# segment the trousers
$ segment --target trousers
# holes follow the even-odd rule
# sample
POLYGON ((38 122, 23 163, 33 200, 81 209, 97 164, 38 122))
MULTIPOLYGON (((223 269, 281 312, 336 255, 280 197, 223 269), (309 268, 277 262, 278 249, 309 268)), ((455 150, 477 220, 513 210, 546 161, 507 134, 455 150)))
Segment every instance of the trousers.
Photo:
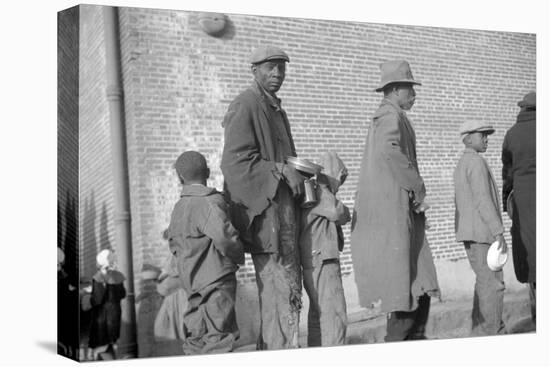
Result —
POLYGON ((502 319, 503 307, 503 300, 505 287, 503 279, 503 271, 491 271, 487 264, 487 256, 489 244, 470 242, 464 242, 465 248, 471 266, 475 274, 475 282, 472 313, 472 336, 478 336, 504 334, 506 333, 505 326, 502 319))
POLYGON ((200 291, 192 294, 188 298, 188 307, 183 317, 184 325, 183 327, 185 338, 182 345, 184 354, 188 355, 214 353, 222 353, 232 351, 235 340, 239 337, 238 325, 237 327, 235 309, 236 287, 236 277, 233 272, 200 291))
POLYGON ((310 303, 308 313, 308 331, 307 340, 308 346, 327 346, 342 345, 345 343, 347 323, 346 305, 339 261, 335 259, 325 261, 311 269, 303 269, 303 277, 304 287, 308 295, 310 303))
POLYGON ((429 295, 425 294, 419 297, 417 310, 411 311, 398 311, 390 312, 387 317, 385 342, 409 340, 417 340, 426 339, 425 332, 429 314, 431 299, 429 295))

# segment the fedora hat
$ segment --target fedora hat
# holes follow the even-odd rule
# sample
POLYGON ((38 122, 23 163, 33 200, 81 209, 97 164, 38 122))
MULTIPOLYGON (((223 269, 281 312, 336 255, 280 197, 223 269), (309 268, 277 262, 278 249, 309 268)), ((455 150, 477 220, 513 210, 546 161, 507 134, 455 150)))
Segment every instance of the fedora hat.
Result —
POLYGON ((375 90, 377 92, 381 92, 387 84, 396 83, 408 83, 418 85, 423 85, 419 82, 414 80, 410 66, 408 62, 403 60, 393 60, 380 64, 381 76, 381 81, 379 85, 375 90))
POLYGON ((466 120, 460 127, 459 134, 460 132, 461 137, 463 137, 468 134, 476 132, 485 132, 489 134, 494 134, 495 130, 492 125, 487 124, 483 122, 475 120, 466 120))

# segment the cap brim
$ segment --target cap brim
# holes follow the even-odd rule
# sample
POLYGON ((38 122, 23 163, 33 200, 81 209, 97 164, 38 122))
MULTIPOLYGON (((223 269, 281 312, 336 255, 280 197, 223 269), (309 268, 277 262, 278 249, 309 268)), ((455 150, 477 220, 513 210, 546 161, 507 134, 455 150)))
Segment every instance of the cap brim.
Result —
POLYGON ((395 81, 391 81, 379 86, 379 87, 374 90, 377 92, 381 92, 387 85, 392 84, 400 83, 403 84, 409 84, 422 86, 422 84, 420 82, 408 80, 399 80, 395 81))
POLYGON ((496 130, 495 129, 481 128, 483 129, 478 129, 462 132, 460 134, 462 139, 465 135, 472 133, 479 132, 485 132, 489 135, 493 134, 496 130))

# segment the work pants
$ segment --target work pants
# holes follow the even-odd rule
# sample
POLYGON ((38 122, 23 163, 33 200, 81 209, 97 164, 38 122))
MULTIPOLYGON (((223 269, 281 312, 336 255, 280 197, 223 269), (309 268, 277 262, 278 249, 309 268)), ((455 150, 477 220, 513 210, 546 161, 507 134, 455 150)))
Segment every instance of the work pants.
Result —
POLYGON ((487 262, 487 254, 490 246, 487 244, 471 242, 465 242, 465 247, 468 258, 476 277, 474 290, 474 294, 472 314, 472 336, 478 336, 504 334, 506 333, 504 324, 502 319, 503 309, 503 300, 505 287, 503 279, 503 274, 502 270, 496 272, 489 269, 487 262))
POLYGON ((337 259, 326 260, 312 269, 303 269, 304 287, 309 297, 308 326, 308 333, 307 340, 308 346, 326 346, 343 345, 345 342, 347 322, 346 306, 342 282, 340 265, 337 259))

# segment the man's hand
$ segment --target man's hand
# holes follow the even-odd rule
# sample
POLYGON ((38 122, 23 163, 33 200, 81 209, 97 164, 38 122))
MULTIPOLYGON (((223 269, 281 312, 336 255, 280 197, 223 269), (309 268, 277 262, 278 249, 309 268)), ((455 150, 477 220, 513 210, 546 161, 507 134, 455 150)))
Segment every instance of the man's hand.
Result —
POLYGON ((302 175, 294 168, 286 164, 283 165, 282 173, 288 185, 292 191, 293 195, 296 197, 302 194, 303 190, 303 183, 306 178, 302 175))
POLYGON ((507 244, 503 235, 504 234, 499 234, 501 235, 497 235, 495 239, 499 241, 499 245, 498 250, 503 253, 505 253, 508 251, 507 246, 507 244))

